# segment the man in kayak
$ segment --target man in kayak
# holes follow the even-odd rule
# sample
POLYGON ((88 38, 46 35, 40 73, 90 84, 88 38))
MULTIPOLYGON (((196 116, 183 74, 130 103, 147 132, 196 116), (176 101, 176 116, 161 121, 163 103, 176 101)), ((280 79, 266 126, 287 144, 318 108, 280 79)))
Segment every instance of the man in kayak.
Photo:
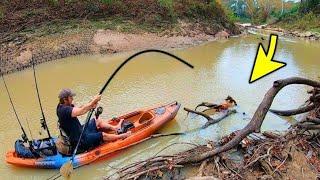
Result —
MULTIPOLYGON (((72 152, 75 147, 79 139, 80 135, 82 131, 82 126, 79 121, 77 117, 85 114, 92 109, 96 108, 98 103, 101 99, 101 95, 96 96, 88 103, 82 106, 76 107, 73 104, 73 97, 76 95, 69 89, 62 89, 59 94, 59 103, 57 107, 57 113, 61 135, 64 134, 66 135, 70 143, 72 152)), ((85 151, 92 148, 97 146, 103 142, 108 142, 120 139, 123 139, 129 136, 131 132, 120 134, 109 134, 102 131, 108 130, 117 131, 121 126, 123 120, 120 121, 117 126, 113 126, 109 124, 104 120, 100 118, 97 119, 93 118, 89 122, 83 135, 81 139, 79 147, 81 151, 85 151)))

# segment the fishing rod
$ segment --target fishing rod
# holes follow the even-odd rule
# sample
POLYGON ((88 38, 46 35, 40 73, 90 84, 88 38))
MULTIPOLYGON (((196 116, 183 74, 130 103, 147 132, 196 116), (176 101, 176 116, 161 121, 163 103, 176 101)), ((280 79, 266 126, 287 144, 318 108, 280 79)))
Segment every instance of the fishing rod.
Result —
POLYGON ((49 129, 47 125, 46 120, 43 109, 40 97, 38 86, 36 75, 35 68, 34 60, 32 57, 32 63, 33 73, 34 79, 36 90, 38 100, 42 116, 42 119, 41 117, 40 121, 42 128, 46 130, 49 138, 51 139, 51 135, 49 129))
MULTIPOLYGON (((160 50, 154 49, 150 49, 148 50, 141 51, 139 52, 134 54, 125 60, 113 73, 109 78, 102 88, 99 92, 99 96, 100 95, 104 92, 106 88, 117 73, 124 65, 137 56, 146 53, 151 52, 155 52, 164 54, 174 58, 174 59, 179 61, 187 66, 192 69, 194 68, 194 66, 182 59, 168 52, 160 50)), ((77 144, 75 148, 71 159, 63 165, 60 169, 60 173, 65 177, 69 177, 72 172, 73 168, 73 162, 82 137, 88 123, 93 113, 94 109, 91 109, 88 113, 86 120, 79 138, 77 144)))
POLYGON ((33 138, 32 134, 29 124, 28 119, 26 118, 27 125, 31 138, 32 140, 33 138))
POLYGON ((22 136, 22 138, 24 142, 28 142, 30 145, 31 148, 31 143, 28 138, 26 133, 21 123, 17 113, 15 107, 11 98, 11 96, 8 89, 6 82, 3 76, 4 75, 0 73, 5 86, 6 91, 7 93, 12 107, 17 120, 23 133, 22 136))

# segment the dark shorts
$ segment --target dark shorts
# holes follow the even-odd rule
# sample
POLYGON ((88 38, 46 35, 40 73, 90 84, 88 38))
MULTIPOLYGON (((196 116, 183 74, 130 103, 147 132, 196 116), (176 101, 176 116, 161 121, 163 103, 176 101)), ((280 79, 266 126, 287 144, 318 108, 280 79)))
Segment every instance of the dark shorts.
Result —
POLYGON ((83 139, 81 142, 80 148, 85 151, 91 149, 100 145, 103 141, 103 137, 102 132, 99 132, 96 126, 95 119, 91 119, 89 122, 83 135, 83 139))

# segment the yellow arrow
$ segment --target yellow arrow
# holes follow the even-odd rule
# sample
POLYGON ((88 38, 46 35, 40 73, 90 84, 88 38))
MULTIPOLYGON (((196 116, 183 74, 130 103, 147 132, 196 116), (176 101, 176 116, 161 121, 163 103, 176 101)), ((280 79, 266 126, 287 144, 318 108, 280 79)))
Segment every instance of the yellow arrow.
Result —
POLYGON ((286 63, 273 60, 274 55, 276 50, 277 44, 278 35, 271 34, 269 43, 268 52, 265 51, 262 44, 260 42, 257 52, 254 64, 252 69, 250 78, 249 83, 252 83, 283 67, 286 66, 286 63))

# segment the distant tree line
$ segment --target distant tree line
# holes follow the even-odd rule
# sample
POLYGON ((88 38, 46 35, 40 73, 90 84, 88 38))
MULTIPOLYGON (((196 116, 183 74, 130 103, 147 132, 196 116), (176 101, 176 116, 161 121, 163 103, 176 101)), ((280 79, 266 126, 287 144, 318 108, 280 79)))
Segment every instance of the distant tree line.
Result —
POLYGON ((292 13, 297 13, 306 14, 311 12, 316 14, 320 14, 320 0, 302 0, 297 2, 293 1, 281 0, 224 0, 219 2, 223 3, 229 10, 233 11, 234 15, 240 19, 248 19, 254 22, 266 22, 270 17, 281 18, 281 16, 292 13))
POLYGON ((320 0, 301 0, 300 5, 300 12, 303 13, 308 13, 312 11, 313 12, 317 14, 320 14, 320 0))

